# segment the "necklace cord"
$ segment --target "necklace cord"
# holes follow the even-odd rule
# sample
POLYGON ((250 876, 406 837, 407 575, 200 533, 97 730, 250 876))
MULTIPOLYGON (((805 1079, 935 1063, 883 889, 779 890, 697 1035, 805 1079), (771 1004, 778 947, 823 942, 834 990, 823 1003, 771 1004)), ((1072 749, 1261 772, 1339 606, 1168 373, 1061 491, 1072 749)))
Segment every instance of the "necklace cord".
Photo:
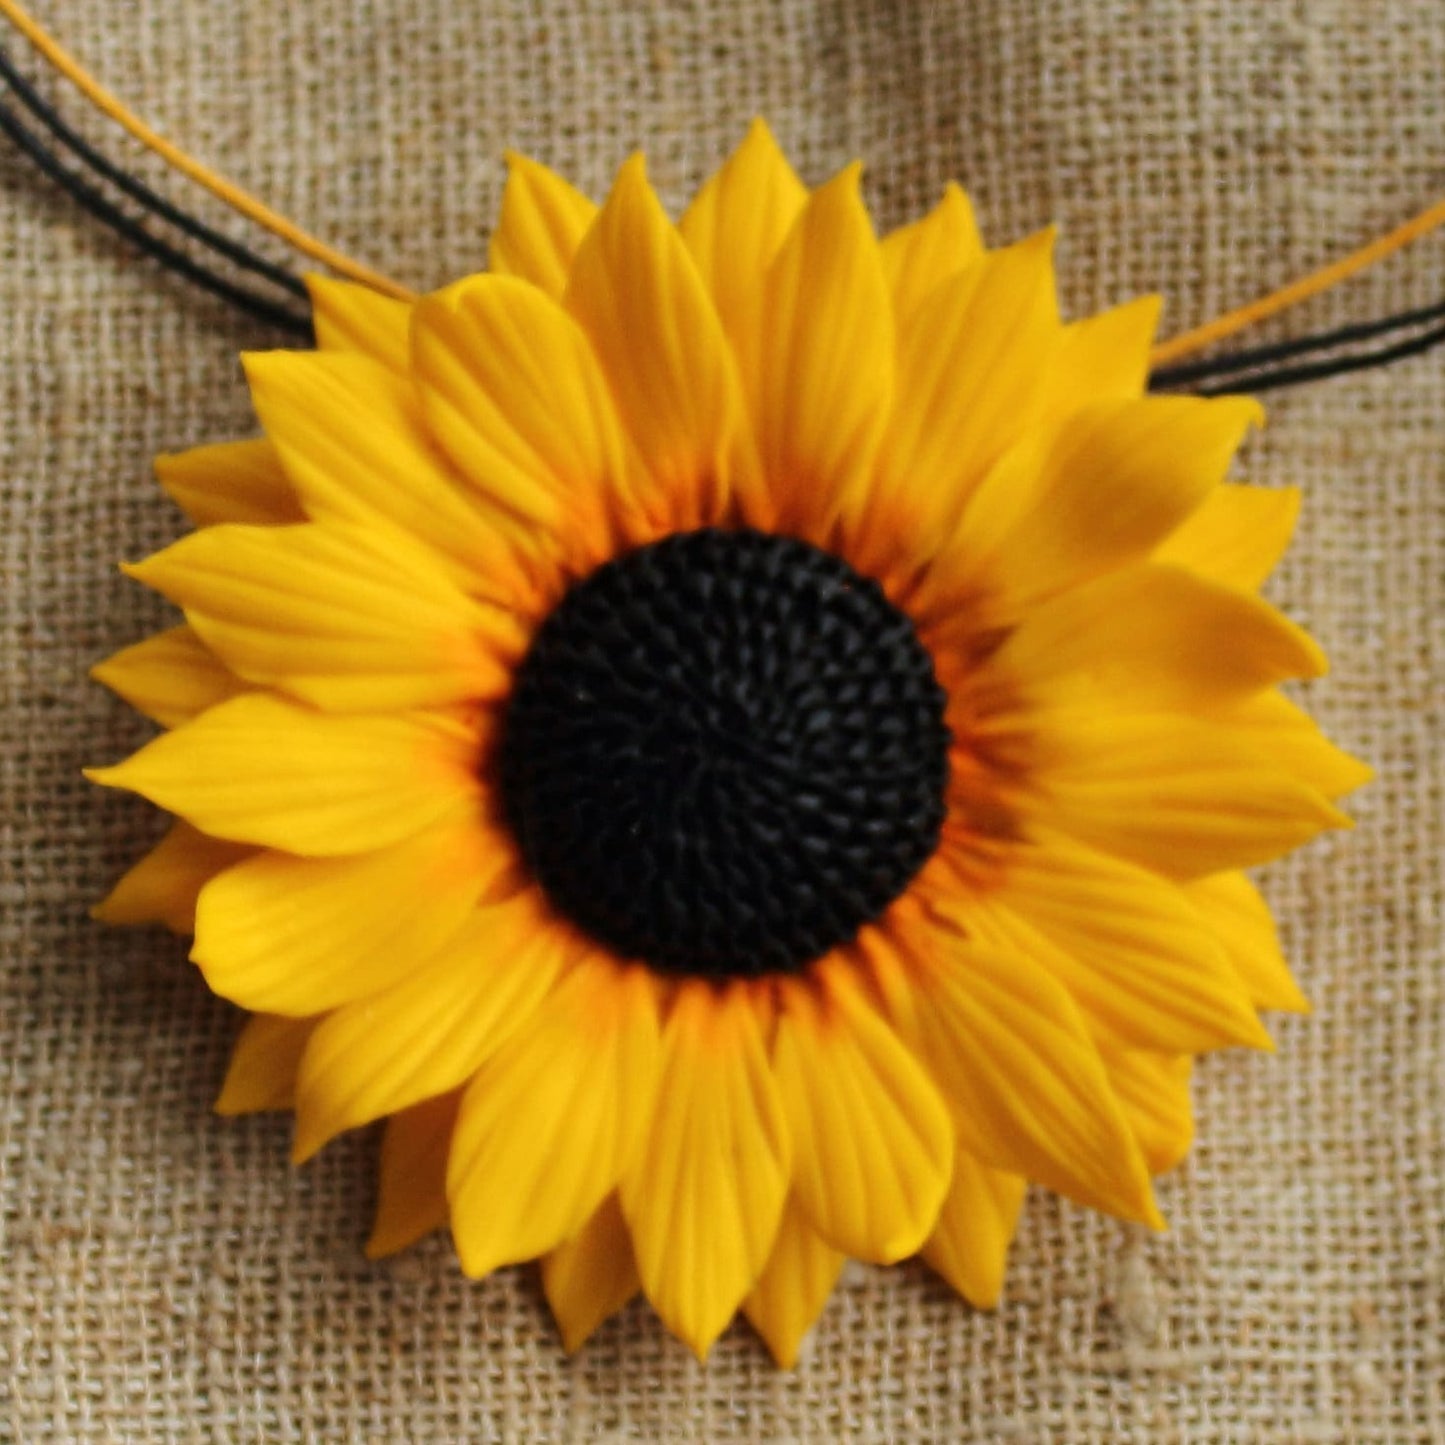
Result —
POLYGON ((0 130, 79 204, 143 251, 194 283, 254 317, 300 337, 311 338, 312 328, 309 319, 284 305, 250 291, 210 272, 187 254, 166 243, 113 204, 109 199, 65 165, 1 103, 0 130))
MULTIPOLYGON (((1212 384, 1225 375, 1237 377, 1235 385, 1260 390, 1380 364, 1419 353, 1442 340, 1438 330, 1365 353, 1261 371, 1257 369, 1302 354, 1368 339, 1439 316, 1438 306, 1178 367, 1169 365, 1328 290, 1445 225, 1444 198, 1395 229, 1314 272, 1157 345, 1151 354, 1154 389, 1209 380, 1205 394, 1226 389, 1227 383, 1212 384)), ((337 274, 392 297, 415 299, 406 287, 321 241, 153 130, 98 81, 15 0, 0 0, 0 11, 52 67, 78 89, 91 104, 173 168, 211 192, 231 208, 337 274)), ((294 292, 299 283, 288 273, 193 219, 111 164, 49 110, 0 54, 0 76, 61 141, 90 166, 154 212, 233 261, 294 292)), ((60 163, 8 112, 0 127, 92 212, 177 270, 258 315, 267 316, 271 304, 216 277, 143 230, 60 163)), ((294 328, 295 313, 286 313, 282 324, 294 328)))
POLYGON ((299 252, 340 275, 390 296, 409 300, 414 295, 407 288, 321 241, 154 131, 100 83, 26 12, 17 0, 0 0, 0 11, 53 68, 79 89, 90 103, 169 164, 254 223, 276 235, 299 252))
POLYGON ((242 268, 254 272, 303 301, 308 299, 307 289, 299 277, 190 215, 110 160, 75 132, 13 65, 3 47, 0 47, 0 78, 64 148, 80 160, 84 165, 141 205, 146 210, 242 268))
POLYGON ((1193 353, 1328 290, 1445 225, 1445 199, 1441 200, 1395 229, 1314 272, 1156 346, 1150 358, 1156 367, 1193 353))

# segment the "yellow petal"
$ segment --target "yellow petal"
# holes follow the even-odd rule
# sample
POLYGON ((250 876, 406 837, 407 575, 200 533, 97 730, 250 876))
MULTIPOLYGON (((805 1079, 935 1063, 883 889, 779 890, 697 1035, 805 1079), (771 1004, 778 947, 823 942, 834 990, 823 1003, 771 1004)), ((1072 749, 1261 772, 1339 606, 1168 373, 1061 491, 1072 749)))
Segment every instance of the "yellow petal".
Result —
POLYGON ((408 714, 392 717, 341 717, 321 715, 268 694, 248 694, 219 705, 181 728, 157 738, 119 765, 85 771, 94 782, 139 793, 212 835, 307 855, 332 856, 362 853, 415 835, 481 791, 475 768, 478 744, 475 732, 449 720, 408 714))
POLYGON ((251 854, 249 847, 206 836, 184 821, 176 820, 161 841, 122 877, 106 898, 90 911, 97 920, 114 926, 160 922, 176 933, 190 933, 194 927, 196 901, 203 886, 221 872, 251 854))
POLYGON ((292 1015, 318 1014, 355 999, 364 999, 410 975, 460 931, 504 858, 489 857, 475 827, 459 823, 435 827, 387 848, 349 858, 301 858, 266 851, 218 876, 201 892, 193 956, 214 991, 249 1009, 292 1015))
POLYGON ((203 642, 189 626, 180 626, 156 635, 127 648, 92 668, 90 675, 148 717, 169 728, 182 724, 214 705, 245 691, 245 686, 203 642))
POLYGON ((429 435, 413 386, 363 354, 271 352, 243 356, 254 405, 312 519, 386 526, 430 545, 467 590, 507 603, 522 591, 515 551, 528 540, 507 508, 470 485, 452 469, 429 435))
POLYGON ((894 325, 881 256, 860 191, 860 168, 855 164, 812 194, 767 273, 759 300, 761 323, 753 333, 754 355, 740 337, 740 355, 762 463, 783 527, 802 525, 815 540, 825 540, 832 521, 868 480, 892 401, 894 378, 894 325))
POLYGON ((1040 844, 1017 843, 996 851, 989 883, 968 894, 938 894, 931 903, 965 931, 1003 951, 1020 951, 1047 968, 1068 990, 1089 1019, 1134 1046, 1173 1052, 1192 1052, 1238 1044, 1269 1048, 1269 1041, 1218 942, 1203 928, 1178 888, 1149 871, 1059 838, 1040 844))
POLYGON ((830 976, 783 989, 773 1053, 774 1076, 793 1144, 793 1190, 811 1226, 833 1247, 859 1259, 889 1264, 915 1252, 931 1230, 949 1181, 955 1141, 948 1114, 929 1077, 890 1027, 838 970, 830 976))
POLYGON ((403 379, 409 372, 409 327, 413 303, 390 297, 359 283, 311 274, 305 278, 311 300, 318 347, 329 351, 358 352, 384 365, 403 379))
POLYGON ((367 1257, 374 1260, 396 1252, 444 1225, 449 1214, 445 1186, 447 1160, 460 1100, 459 1091, 421 1102, 387 1120, 380 1151, 377 1207, 373 1228, 365 1249, 367 1257))
POLYGON ((920 304, 941 284, 971 266, 985 254, 970 198, 956 183, 949 182, 938 205, 919 220, 891 232, 881 243, 881 253, 894 313, 901 325, 910 320, 920 304))
POLYGON ((757 324, 757 300, 763 278, 809 195, 764 122, 756 118, 735 153, 702 187, 678 226, 728 335, 734 339, 743 327, 757 324))
POLYGON ((615 1192, 604 1201, 580 1232, 544 1256, 541 1269, 544 1292, 562 1335, 564 1347, 569 1354, 577 1351, 603 1322, 623 1308, 638 1293, 640 1283, 630 1237, 615 1192))
POLYGON ((632 1233, 643 1288, 667 1327, 703 1358, 760 1276, 771 1253, 788 1190, 790 1149, 781 1105, 766 1054, 753 991, 742 983, 718 990, 698 981, 680 986, 664 1036, 663 1079, 651 1125, 639 1156, 622 1180, 621 1203, 632 1233))
POLYGON ((158 455, 154 464, 159 483, 188 517, 199 526, 236 522, 258 525, 286 524, 305 520, 301 503, 269 438, 206 445, 178 453, 158 455))
POLYGON ((899 398, 878 459, 878 478, 871 508, 860 509, 856 531, 879 528, 883 501, 904 509, 895 525, 909 529, 914 545, 930 546, 953 530, 968 496, 990 468, 1020 436, 1030 435, 1039 409, 1042 382, 1059 330, 1052 261, 1053 232, 1048 231, 987 255, 933 289, 899 328, 897 390, 899 398))
POLYGON ((945 922, 925 915, 907 930, 908 967, 900 975, 879 978, 900 1027, 919 1048, 953 1112, 959 1147, 995 1169, 1021 1174, 1089 1207, 1162 1227, 1144 1161, 1081 1016, 1063 986, 1030 958, 973 944, 945 922))
POLYGON ((1019 805, 1048 827, 1062 829, 1085 843, 1181 881, 1228 869, 1253 866, 1293 850, 1328 828, 1350 828, 1350 820, 1316 791, 1276 767, 1266 766, 1243 742, 1218 723, 1171 714, 1123 714, 1103 718, 1085 710, 1035 718, 1034 746, 1038 749, 1037 795, 1022 798, 1019 805))
POLYGON ((1369 782, 1374 776, 1374 769, 1330 742, 1302 708, 1278 692, 1271 691, 1255 696, 1221 713, 1219 719, 1263 758, 1333 800, 1369 782))
POLYGON ((1050 423, 1096 401, 1139 398, 1144 394, 1150 369, 1150 357, 1162 302, 1158 296, 1145 296, 1120 306, 1066 325, 1060 334, 1044 390, 1043 419, 1050 423))
POLYGON ((1159 545, 1153 557, 1161 563, 1187 568, 1213 581, 1248 591, 1261 586, 1285 553, 1296 526, 1301 502, 1301 490, 1291 487, 1272 489, 1226 483, 1215 489, 1189 517, 1159 545))
POLYGON ((1022 478, 1011 457, 988 476, 970 500, 956 531, 960 563, 989 572, 1014 608, 1115 567, 1141 560, 1218 486, 1247 428, 1263 415, 1250 398, 1150 397, 1090 405, 1063 423, 1022 478))
POLYGON ((453 1233, 464 1270, 476 1278, 498 1267, 548 1253, 583 1229, 629 1165, 647 1128, 660 1075, 655 982, 644 969, 617 965, 599 958, 578 966, 522 1030, 484 1065, 464 1095, 447 1173, 453 1233))
POLYGON ((1192 1143, 1194 1128, 1189 1082, 1192 1070, 1192 1058, 1139 1052, 1111 1053, 1106 1060, 1110 1083, 1120 1101, 1152 1174, 1158 1175, 1174 1168, 1185 1158, 1192 1143))
POLYGON ((331 1013, 319 1027, 308 1048, 299 1079, 295 1155, 304 1160, 339 1133, 465 1084, 485 1061, 530 1019, 577 945, 546 916, 532 889, 512 899, 476 909, 433 955, 413 957, 412 966, 390 971, 396 981, 379 993, 349 988, 356 1001, 331 1013))
POLYGON ((303 1051, 318 1021, 314 1018, 297 1018, 261 1013, 249 1017, 233 1049, 228 1070, 214 1109, 220 1114, 230 1116, 256 1112, 289 1110, 293 1106, 297 1073, 303 1051))
POLYGON ((550 169, 515 152, 507 153, 508 177, 503 193, 499 221, 490 243, 489 263, 491 271, 519 276, 557 299, 563 294, 576 251, 597 213, 596 205, 550 169))
POLYGON ((778 1366, 789 1370, 797 1364, 806 1337, 824 1308, 842 1270, 846 1257, 818 1236, 795 1199, 784 1208, 771 1253, 759 1279, 743 1303, 744 1314, 766 1342, 778 1366))
POLYGON ((1215 934, 1256 1008, 1302 1013, 1310 1012, 1310 1005, 1290 973, 1270 910, 1254 885, 1241 873, 1223 873, 1186 884, 1186 895, 1204 923, 1215 934))
POLYGON ((467 597, 435 566, 433 556, 404 538, 362 525, 339 523, 285 527, 214 526, 192 534, 126 572, 181 606, 198 635, 235 673, 255 684, 273 686, 325 710, 379 712, 501 696, 510 686, 513 666, 526 647, 526 631, 511 613, 467 597))
MULTIPOLYGON (((1174 567, 1148 564, 1123 568, 1063 593, 1030 610, 990 663, 990 673, 999 679, 1000 693, 1023 686, 1024 694, 1050 703, 1119 705, 1188 711, 1232 705, 1286 679, 1321 676, 1327 669, 1326 656, 1308 633, 1255 595, 1220 585, 1174 567)), ((986 679, 972 691, 980 700, 989 697, 986 679)))
POLYGON ((622 167, 612 192, 577 253, 565 301, 585 329, 611 383, 618 407, 657 493, 670 500, 680 529, 725 519, 736 489, 746 501, 757 488, 746 432, 741 391, 731 350, 696 266, 647 182, 642 156, 635 155, 622 167))
POLYGON ((935 1231, 921 1252, 926 1263, 977 1309, 992 1309, 998 1304, 1002 1292, 1008 1251, 1015 1233, 1027 1189, 1023 1176, 990 1168, 965 1151, 958 1152, 952 1179, 935 1231))
POLYGON ((526 519, 557 530, 564 520, 606 525, 609 510, 631 502, 629 472, 624 437, 601 365, 580 325, 555 301, 535 287, 513 277, 483 275, 459 283, 418 304, 412 335, 413 363, 430 429, 459 470, 526 519))

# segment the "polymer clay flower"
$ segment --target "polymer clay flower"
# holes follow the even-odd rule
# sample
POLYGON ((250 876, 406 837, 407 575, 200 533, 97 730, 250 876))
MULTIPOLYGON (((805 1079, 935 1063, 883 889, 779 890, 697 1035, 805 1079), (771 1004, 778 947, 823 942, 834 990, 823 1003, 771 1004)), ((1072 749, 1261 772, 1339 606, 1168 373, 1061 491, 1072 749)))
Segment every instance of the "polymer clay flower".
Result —
POLYGON ((408 305, 340 281, 313 283, 319 350, 249 355, 246 368, 264 437, 162 458, 159 476, 199 529, 129 572, 182 607, 186 624, 118 654, 97 676, 168 729, 124 763, 92 774, 176 813, 174 829, 97 910, 104 919, 195 928, 194 957, 213 990, 251 1011, 219 1103, 224 1112, 294 1107, 298 1161, 344 1130, 385 1119, 375 1255, 448 1223, 469 1275, 536 1258, 568 1349, 641 1289, 670 1328, 703 1355, 740 1308, 787 1365, 849 1256, 885 1264, 918 1253, 974 1304, 992 1305, 1028 1182, 1125 1219, 1161 1224, 1150 1181, 1188 1150, 1190 1059, 1226 1045, 1268 1046, 1256 1010, 1302 1008, 1261 900, 1242 872, 1347 821, 1331 801, 1367 776, 1277 690, 1325 668, 1312 639, 1256 595, 1292 531, 1297 494, 1224 482, 1255 403, 1144 395, 1155 300, 1064 325, 1056 309, 1049 232, 987 252, 962 191, 879 243, 860 198, 856 166, 810 193, 760 124, 673 226, 633 157, 600 210, 543 167, 514 160, 488 271, 408 305))

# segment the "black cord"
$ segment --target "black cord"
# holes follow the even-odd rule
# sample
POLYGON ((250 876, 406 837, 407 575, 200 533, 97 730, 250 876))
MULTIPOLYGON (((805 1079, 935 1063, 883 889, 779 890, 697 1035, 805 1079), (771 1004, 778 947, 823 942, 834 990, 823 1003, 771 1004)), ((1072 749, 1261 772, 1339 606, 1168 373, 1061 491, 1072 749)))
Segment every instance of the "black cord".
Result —
POLYGON ((20 100, 66 148, 92 169, 151 212, 243 268, 260 275, 305 301, 308 294, 304 283, 294 274, 219 232, 184 211, 111 162, 69 126, 12 65, 4 49, 0 47, 0 76, 20 100))
POLYGON ((1247 372, 1217 384, 1198 388, 1196 395, 1213 396, 1235 393, 1255 393, 1327 378, 1394 362, 1421 354, 1445 342, 1445 325, 1387 347, 1276 370, 1253 373, 1247 372))
POLYGON ((1352 324, 1307 336, 1242 350, 1155 371, 1150 378, 1150 389, 1160 390, 1240 372, 1261 369, 1273 363, 1313 352, 1332 349, 1421 325, 1445 317, 1445 300, 1373 321, 1352 324))
POLYGON ((252 316, 311 342, 313 335, 311 320, 287 307, 216 276, 187 255, 158 238, 58 160, 35 135, 31 133, 5 105, 0 102, 0 129, 70 196, 109 227, 172 270, 252 316))
MULTIPOLYGON (((1445 300, 1431 305, 1366 322, 1159 369, 1148 378, 1151 392, 1183 387, 1203 396, 1264 391, 1344 374, 1416 356, 1445 341, 1445 326, 1384 347, 1271 370, 1275 362, 1355 344, 1445 318, 1445 300)), ((67 166, 0 101, 0 130, 86 210, 163 265, 254 317, 310 341, 315 340, 310 317, 232 282, 155 235, 67 166)), ((195 218, 110 161, 70 127, 13 66, 0 47, 0 78, 58 141, 88 167, 159 218, 236 264, 304 300, 308 293, 300 278, 195 218)))

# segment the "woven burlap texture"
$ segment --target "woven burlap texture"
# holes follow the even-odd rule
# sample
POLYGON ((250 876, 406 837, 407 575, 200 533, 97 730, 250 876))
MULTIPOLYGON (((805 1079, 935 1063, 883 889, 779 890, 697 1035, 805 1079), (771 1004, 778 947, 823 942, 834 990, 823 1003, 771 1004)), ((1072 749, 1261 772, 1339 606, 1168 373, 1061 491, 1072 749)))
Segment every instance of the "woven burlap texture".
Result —
MULTIPOLYGON (((1172 1231, 1146 1236, 1039 1194, 1031 1197, 998 1313, 974 1313, 920 1266, 849 1270, 797 1372, 779 1374, 745 1326, 734 1327, 703 1368, 637 1304, 568 1362, 527 1268, 468 1283, 440 1237, 384 1264, 364 1262, 376 1138, 359 1134, 293 1171, 285 1119, 220 1120, 209 1111, 240 1016, 208 993, 178 941, 158 932, 106 932, 84 910, 160 830, 146 806, 86 786, 79 768, 124 755, 148 729, 84 677, 90 663, 165 623, 167 609, 115 572, 184 527, 149 477, 152 454, 253 429, 235 353, 280 340, 137 259, 7 153, 0 156, 0 571, 4 596, 0 689, 0 1239, 0 1439, 23 1442, 620 1441, 1445 1441, 1445 986, 1441 975, 1445 817, 1445 376, 1440 355, 1279 395, 1243 466, 1252 479, 1305 488, 1304 526, 1273 593, 1327 645, 1334 673, 1307 690, 1311 708, 1381 776, 1353 805, 1360 824, 1264 874, 1315 1016, 1278 1022, 1276 1056, 1215 1056, 1198 1072, 1198 1148, 1161 1190, 1172 1231)), ((319 232, 420 288, 479 266, 511 146, 553 163, 595 194, 636 145, 675 207, 761 112, 811 182, 861 155, 880 225, 914 216, 952 176, 969 186, 994 240, 1060 221, 1062 290, 1073 313, 1158 288, 1176 329, 1304 272, 1416 211, 1445 186, 1445 15, 1437 0, 867 0, 494 0, 450 7, 421 0, 69 0, 37 11, 155 124, 319 232)), ((1290 321, 1302 329, 1426 303, 1445 291, 1445 244, 1429 242, 1290 321)), ((175 191, 181 189, 102 123, 84 127, 175 191)))

